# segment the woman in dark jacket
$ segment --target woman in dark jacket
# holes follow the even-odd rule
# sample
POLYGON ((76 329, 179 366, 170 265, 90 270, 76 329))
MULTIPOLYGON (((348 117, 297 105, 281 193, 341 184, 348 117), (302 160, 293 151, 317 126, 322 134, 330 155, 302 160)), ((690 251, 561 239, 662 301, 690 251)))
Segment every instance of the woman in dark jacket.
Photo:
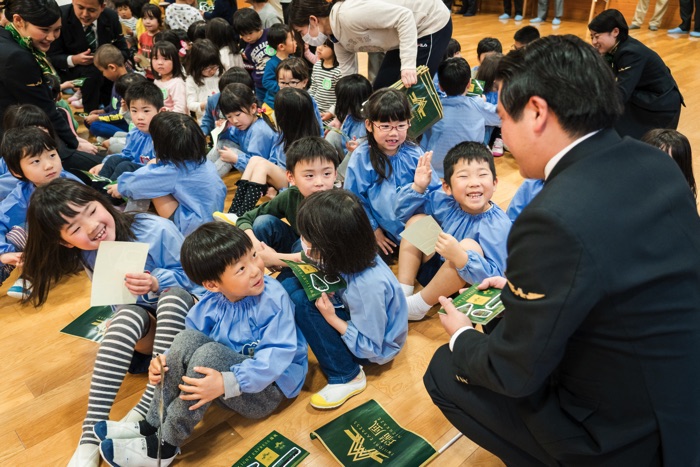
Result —
POLYGON ((617 10, 609 9, 594 18, 588 26, 591 34, 592 44, 605 59, 611 64, 625 107, 624 113, 615 126, 621 136, 629 136, 638 139, 650 129, 658 128, 677 129, 683 100, 676 83, 670 71, 658 54, 637 40, 628 36, 628 27, 624 16, 617 10))

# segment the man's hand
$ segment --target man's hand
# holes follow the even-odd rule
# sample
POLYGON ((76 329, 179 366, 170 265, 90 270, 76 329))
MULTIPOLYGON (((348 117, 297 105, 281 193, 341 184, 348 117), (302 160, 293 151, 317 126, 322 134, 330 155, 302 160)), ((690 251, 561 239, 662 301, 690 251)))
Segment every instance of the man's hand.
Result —
POLYGON ((455 306, 452 304, 452 300, 443 296, 439 296, 439 301, 446 313, 447 314, 438 314, 444 328, 450 337, 458 330, 466 326, 472 327, 472 324, 468 317, 463 313, 457 310, 455 306))
POLYGON ((72 58, 73 65, 89 65, 93 63, 93 59, 94 57, 90 49, 89 49, 81 53, 71 56, 72 58))

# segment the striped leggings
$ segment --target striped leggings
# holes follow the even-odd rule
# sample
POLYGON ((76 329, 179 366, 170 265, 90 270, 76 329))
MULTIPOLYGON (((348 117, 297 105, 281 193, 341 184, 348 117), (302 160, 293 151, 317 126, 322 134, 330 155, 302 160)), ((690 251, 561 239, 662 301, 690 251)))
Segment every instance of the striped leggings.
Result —
MULTIPOLYGON (((136 305, 126 305, 119 310, 111 321, 97 354, 90 387, 87 414, 83 423, 80 444, 98 444, 99 442, 93 432, 93 427, 97 422, 108 419, 115 398, 130 365, 136 343, 148 333, 150 321, 148 310, 136 305)), ((156 328, 152 354, 160 354, 167 350, 175 337, 185 326, 185 316, 194 303, 192 296, 182 288, 172 288, 161 295, 156 308, 156 328)), ((154 386, 148 384, 146 390, 134 410, 145 416, 154 394, 154 386)))

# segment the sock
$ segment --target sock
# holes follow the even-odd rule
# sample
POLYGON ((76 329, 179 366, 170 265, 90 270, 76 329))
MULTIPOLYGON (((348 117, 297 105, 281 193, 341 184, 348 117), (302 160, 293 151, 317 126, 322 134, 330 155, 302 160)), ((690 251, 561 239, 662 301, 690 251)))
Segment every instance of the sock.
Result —
MULTIPOLYGON (((157 459, 158 445, 158 438, 156 434, 154 434, 146 437, 147 449, 147 453, 148 457, 153 459, 157 459)), ((166 459, 170 458, 176 455, 178 447, 163 441, 161 447, 161 458, 166 459)))
POLYGON ((408 319, 413 321, 422 319, 432 306, 426 303, 423 299, 419 292, 410 296, 407 298, 408 310, 408 319))
MULTIPOLYGON (((153 347, 153 356, 163 353, 169 349, 176 335, 185 328, 185 318, 190 308, 194 307, 194 301, 191 294, 183 289, 174 287, 162 294, 158 302, 156 312, 156 329, 153 347)), ((134 410, 145 417, 153 398, 155 387, 148 383, 146 390, 134 410)))
POLYGON ((148 436, 152 435, 157 433, 157 428, 149 424, 146 420, 141 420, 143 421, 138 422, 139 426, 139 431, 141 435, 148 436))
POLYGON ((400 282, 400 286, 406 297, 411 297, 409 296, 413 295, 414 290, 414 286, 401 283, 400 282))

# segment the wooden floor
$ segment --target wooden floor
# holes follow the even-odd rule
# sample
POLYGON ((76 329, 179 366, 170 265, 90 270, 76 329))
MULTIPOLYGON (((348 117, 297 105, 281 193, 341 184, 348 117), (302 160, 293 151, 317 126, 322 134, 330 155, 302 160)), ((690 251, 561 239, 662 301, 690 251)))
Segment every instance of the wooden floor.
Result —
MULTIPOLYGON (((16 272, 0 290, 0 349, 3 383, 0 387, 0 466, 53 466, 66 464, 78 442, 81 423, 85 414, 91 370, 97 348, 96 344, 59 333, 61 329, 89 307, 89 283, 84 273, 63 282, 53 290, 47 303, 40 309, 21 305, 4 294, 16 276, 16 272)), ((405 348, 390 365, 367 368, 368 386, 365 392, 351 400, 339 410, 326 412, 317 411, 308 405, 310 395, 326 383, 314 359, 310 363, 309 376, 301 394, 267 420, 260 422, 247 421, 220 410, 212 409, 178 458, 176 465, 229 466, 271 430, 277 430, 309 451, 310 455, 304 465, 325 466, 335 463, 317 441, 310 441, 309 432, 348 410, 372 398, 380 402, 399 423, 425 437, 439 448, 457 433, 432 404, 422 384, 422 375, 435 349, 449 340, 432 312, 430 318, 409 325, 409 336, 405 348)), ((688 136, 696 151, 700 153, 700 84, 699 39, 669 37, 664 31, 652 32, 642 28, 631 34, 659 52, 671 69, 685 97, 688 107, 682 115, 679 130, 688 136)), ((472 18, 453 16, 455 35, 462 45, 463 55, 472 65, 476 64, 475 49, 479 39, 486 36, 498 37, 508 51, 514 31, 527 23, 499 22, 494 15, 480 15, 472 18)), ((464 437, 435 461, 436 466, 495 466, 504 465, 496 458, 464 437)), ((499 184, 494 199, 504 209, 521 181, 515 161, 507 154, 497 160, 499 184)), ((112 418, 119 419, 137 402, 146 382, 146 376, 127 376, 112 412, 112 418)), ((586 38, 585 24, 566 22, 555 28, 549 22, 539 26, 542 34, 569 33, 586 38)), ((235 177, 230 175, 225 181, 232 188, 235 177)), ((696 173, 700 174, 696 160, 696 173)))

